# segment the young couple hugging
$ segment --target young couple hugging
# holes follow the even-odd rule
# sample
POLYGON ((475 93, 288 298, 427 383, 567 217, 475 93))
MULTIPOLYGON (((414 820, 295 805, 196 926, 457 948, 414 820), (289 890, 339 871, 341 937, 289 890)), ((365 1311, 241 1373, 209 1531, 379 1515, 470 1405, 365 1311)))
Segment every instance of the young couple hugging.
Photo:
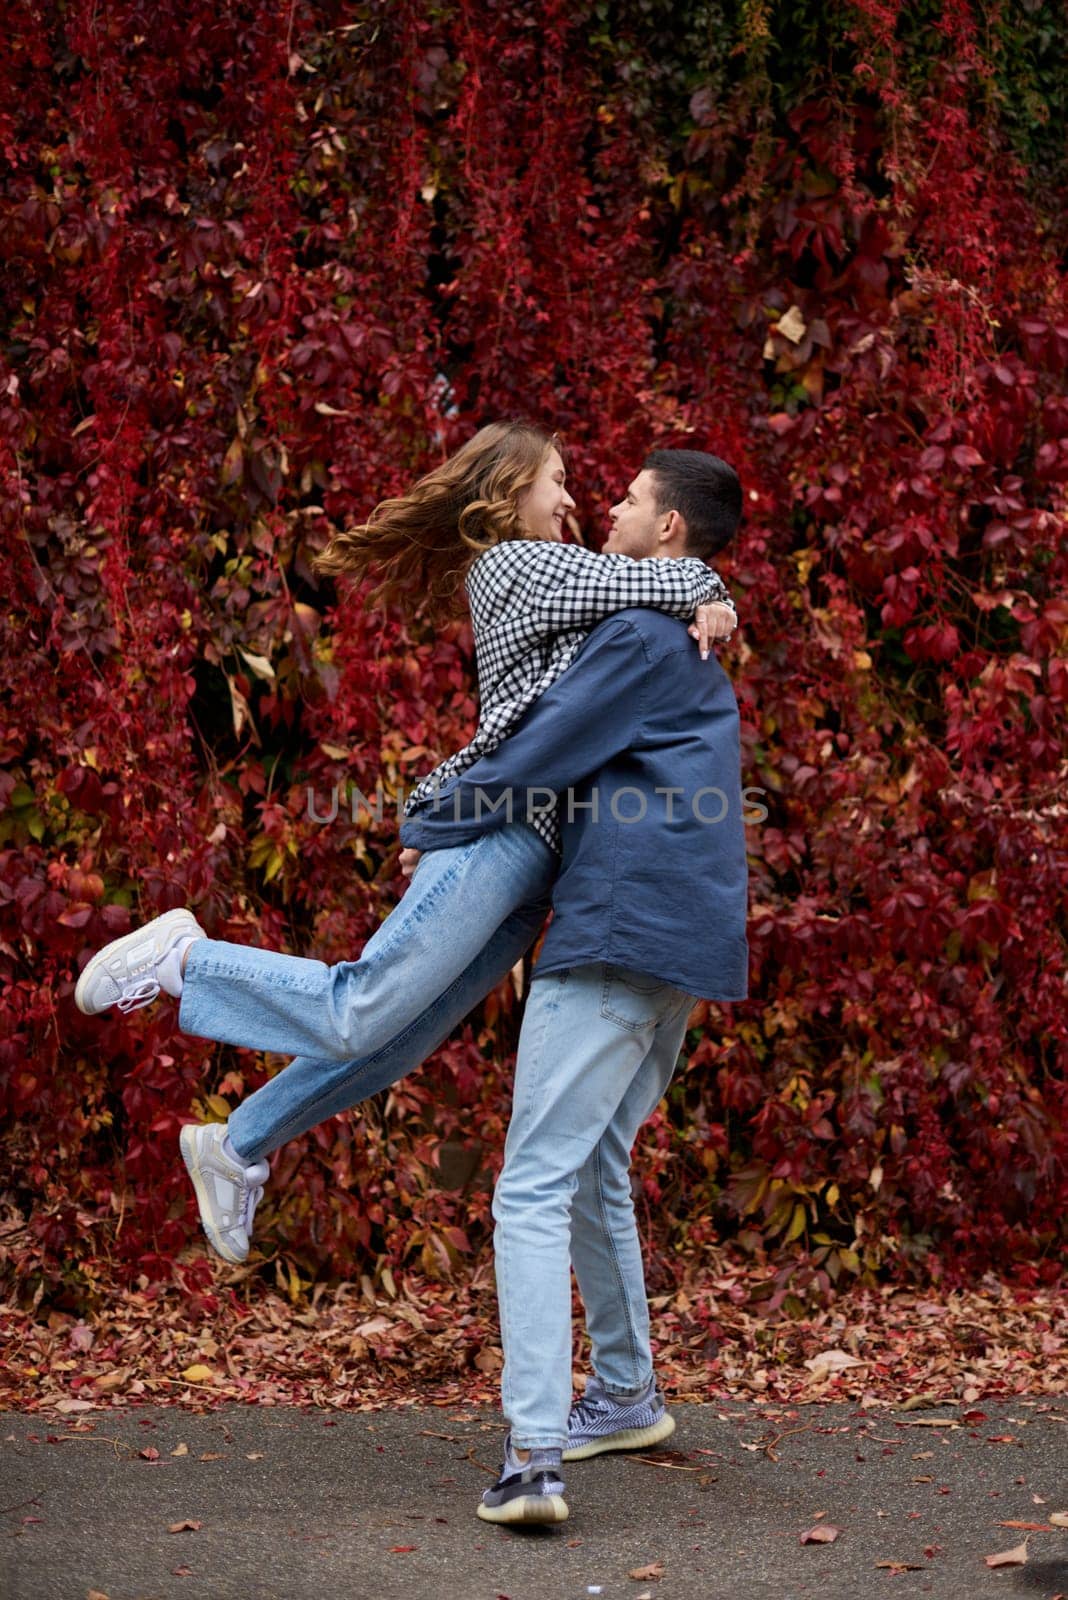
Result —
POLYGON ((523 1016, 504 1164, 493 1195, 494 1245, 503 1355, 502 1404, 508 1427, 499 1482, 483 1493, 477 1515, 496 1523, 557 1522, 568 1516, 561 1462, 662 1441, 675 1429, 654 1377, 642 1260, 631 1197, 629 1157, 638 1130, 666 1092, 696 998, 733 1001, 747 996, 746 873, 737 704, 729 681, 708 646, 737 622, 725 586, 707 564, 734 534, 742 511, 738 476, 719 457, 691 450, 653 451, 609 514, 610 532, 602 553, 562 542, 571 500, 558 443, 533 426, 492 423, 404 495, 381 503, 364 526, 336 535, 317 565, 328 574, 380 577, 375 598, 448 604, 464 583, 474 631, 481 714, 472 743, 442 763, 409 797, 400 836, 408 890, 355 960, 332 964, 209 939, 190 910, 172 910, 93 955, 79 977, 75 1001, 86 1014, 147 1004, 162 992, 178 999, 182 1030, 217 1041, 295 1057, 222 1124, 186 1125, 179 1140, 209 1243, 228 1263, 244 1261, 272 1150, 415 1069, 526 953, 553 908, 523 1016), (593 1367, 583 1398, 571 1403, 571 1268, 584 1303, 593 1367))

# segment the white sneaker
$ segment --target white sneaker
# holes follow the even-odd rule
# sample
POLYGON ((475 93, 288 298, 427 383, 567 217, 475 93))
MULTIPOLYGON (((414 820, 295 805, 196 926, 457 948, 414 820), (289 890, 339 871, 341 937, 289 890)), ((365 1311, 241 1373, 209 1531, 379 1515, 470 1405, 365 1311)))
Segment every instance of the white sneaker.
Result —
POLYGON ((148 1004, 160 994, 159 969, 181 940, 206 936, 190 910, 177 909, 157 917, 140 929, 111 942, 90 959, 80 976, 75 991, 75 1003, 84 1014, 96 1015, 115 1005, 124 1013, 148 1004))
POLYGON ((232 1264, 241 1264, 247 1259, 254 1214, 270 1172, 269 1163, 263 1160, 248 1167, 228 1157, 222 1148, 228 1130, 224 1123, 184 1125, 180 1134, 181 1153, 195 1189, 203 1228, 211 1246, 224 1260, 232 1264))

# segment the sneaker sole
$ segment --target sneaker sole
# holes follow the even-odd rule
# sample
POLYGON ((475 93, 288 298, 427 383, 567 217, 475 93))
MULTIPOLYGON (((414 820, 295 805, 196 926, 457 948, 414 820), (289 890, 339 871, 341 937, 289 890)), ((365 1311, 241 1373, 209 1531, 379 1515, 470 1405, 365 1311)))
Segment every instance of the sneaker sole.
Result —
POLYGON ((568 1519, 569 1511, 566 1502, 561 1495, 525 1495, 517 1497, 498 1506, 489 1506, 481 1501, 476 1509, 478 1517, 485 1521, 497 1524, 515 1524, 526 1525, 559 1523, 568 1519))
POLYGON ((566 1462, 586 1459, 602 1453, 652 1446, 668 1438, 674 1433, 676 1425, 673 1417, 667 1412, 660 1421, 645 1428, 620 1430, 585 1444, 563 1449, 562 1460, 566 1462))
MULTIPOLYGON (((144 939, 144 927, 109 943, 92 957, 78 979, 74 996, 76 1006, 84 1015, 99 1015, 111 1008, 112 1002, 104 1006, 94 1008, 86 1005, 86 996, 94 977, 104 964, 105 959, 114 955, 144 939)), ((203 933, 194 915, 186 909, 180 908, 160 916, 159 922, 168 931, 187 925, 190 932, 203 933)))
POLYGON ((183 1160, 195 1190, 202 1227, 212 1249, 228 1264, 242 1265, 248 1257, 237 1254, 226 1242, 209 1221, 208 1197, 199 1166, 195 1138, 196 1124, 188 1124, 181 1129, 179 1142, 183 1160))

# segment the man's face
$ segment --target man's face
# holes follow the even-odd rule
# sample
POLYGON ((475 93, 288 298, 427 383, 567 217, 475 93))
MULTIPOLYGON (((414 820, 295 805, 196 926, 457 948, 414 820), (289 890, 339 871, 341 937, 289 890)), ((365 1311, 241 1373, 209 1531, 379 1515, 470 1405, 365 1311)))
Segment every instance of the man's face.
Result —
POLYGON ((657 511, 654 476, 651 471, 643 469, 628 487, 625 497, 609 511, 610 535, 603 547, 604 552, 623 554, 637 560, 658 554, 660 546, 659 535, 666 526, 668 514, 657 511))

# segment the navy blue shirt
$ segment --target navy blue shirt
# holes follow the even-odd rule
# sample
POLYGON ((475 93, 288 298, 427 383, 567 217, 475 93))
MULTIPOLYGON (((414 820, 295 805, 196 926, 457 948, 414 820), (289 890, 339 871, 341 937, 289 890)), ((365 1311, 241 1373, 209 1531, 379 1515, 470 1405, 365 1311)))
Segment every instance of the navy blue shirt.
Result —
POLYGON ((553 895, 554 914, 539 958, 538 971, 549 972, 601 960, 658 978, 698 997, 729 1002, 747 997, 747 874, 741 788, 738 710, 731 684, 716 659, 703 662, 683 623, 650 609, 622 611, 593 629, 571 667, 544 693, 496 750, 441 787, 438 797, 401 825, 402 843, 424 851, 466 844, 492 828, 529 821, 530 807, 550 805, 559 796, 564 852, 553 895))

